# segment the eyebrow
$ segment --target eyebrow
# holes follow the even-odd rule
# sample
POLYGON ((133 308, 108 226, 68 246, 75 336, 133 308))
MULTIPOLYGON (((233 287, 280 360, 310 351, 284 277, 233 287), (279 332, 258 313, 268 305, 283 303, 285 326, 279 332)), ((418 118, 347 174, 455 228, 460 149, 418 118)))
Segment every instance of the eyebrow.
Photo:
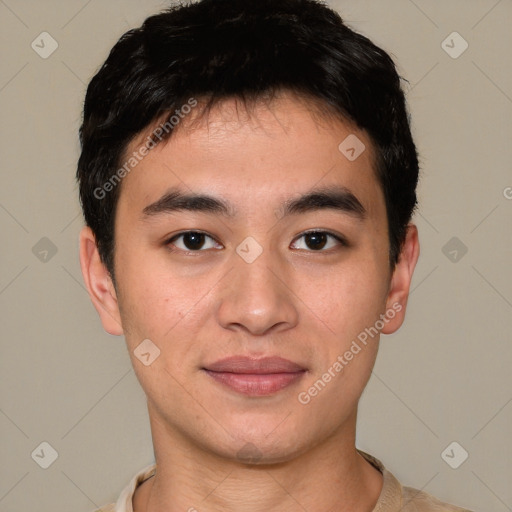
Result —
MULTIPOLYGON (((314 189, 296 198, 291 198, 285 201, 276 212, 280 218, 296 214, 303 214, 308 212, 329 209, 341 212, 361 221, 365 220, 367 216, 367 211, 359 200, 348 188, 341 186, 327 186, 314 189)), ((195 193, 187 193, 177 188, 172 188, 156 201, 143 208, 143 219, 179 211, 188 211, 219 215, 223 215, 229 218, 234 218, 237 214, 236 209, 228 202, 222 199, 205 194, 195 193)))

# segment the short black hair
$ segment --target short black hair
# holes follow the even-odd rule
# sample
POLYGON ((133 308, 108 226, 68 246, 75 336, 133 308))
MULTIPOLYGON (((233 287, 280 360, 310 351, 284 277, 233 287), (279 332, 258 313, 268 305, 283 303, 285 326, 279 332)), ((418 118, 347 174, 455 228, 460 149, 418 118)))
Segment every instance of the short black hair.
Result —
MULTIPOLYGON (((342 120, 351 122, 368 134, 375 150, 375 172, 385 198, 389 235, 389 261, 391 269, 396 265, 405 239, 407 226, 417 205, 416 190, 419 171, 417 152, 411 133, 407 108, 399 74, 391 57, 367 38, 349 28, 337 12, 318 0, 202 0, 194 3, 176 5, 146 19, 141 27, 127 31, 113 47, 107 59, 88 85, 80 130, 81 153, 77 170, 80 198, 86 223, 95 235, 101 259, 114 280, 114 220, 120 189, 113 180, 123 177, 120 167, 128 145, 135 137, 163 117, 169 119, 193 98, 207 101, 202 115, 218 102, 231 98, 240 99, 247 105, 282 91, 289 91, 322 104, 342 120)), ((170 138, 175 123, 167 122, 168 129, 158 138, 170 138)))

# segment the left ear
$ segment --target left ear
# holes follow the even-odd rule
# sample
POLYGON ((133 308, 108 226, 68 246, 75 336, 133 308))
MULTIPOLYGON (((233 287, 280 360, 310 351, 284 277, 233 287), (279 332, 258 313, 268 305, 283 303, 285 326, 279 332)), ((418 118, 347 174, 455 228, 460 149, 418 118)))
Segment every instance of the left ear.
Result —
POLYGON ((386 302, 386 311, 394 311, 395 315, 391 318, 386 315, 388 319, 381 331, 384 334, 390 334, 398 330, 401 326, 404 320, 410 286, 413 274, 420 252, 417 226, 411 223, 407 227, 406 237, 397 263, 393 272, 386 302))

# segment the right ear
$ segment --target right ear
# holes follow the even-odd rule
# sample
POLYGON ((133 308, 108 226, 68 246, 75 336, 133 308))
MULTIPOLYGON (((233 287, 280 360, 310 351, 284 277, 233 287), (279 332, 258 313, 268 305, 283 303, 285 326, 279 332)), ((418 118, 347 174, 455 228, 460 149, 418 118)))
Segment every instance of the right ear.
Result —
POLYGON ((118 304, 116 292, 109 272, 101 261, 95 237, 90 227, 86 226, 81 230, 79 238, 80 246, 80 262, 83 278, 91 300, 100 317, 104 330, 108 333, 114 335, 122 335, 123 331, 118 304))

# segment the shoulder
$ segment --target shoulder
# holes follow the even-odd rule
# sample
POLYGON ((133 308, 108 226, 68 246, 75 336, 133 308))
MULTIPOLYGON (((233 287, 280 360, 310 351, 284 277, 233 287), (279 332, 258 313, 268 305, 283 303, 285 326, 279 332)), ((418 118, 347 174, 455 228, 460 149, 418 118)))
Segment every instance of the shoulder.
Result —
POLYGON ((470 510, 440 501, 435 497, 423 491, 413 488, 404 486, 402 488, 403 492, 402 496, 403 502, 403 507, 402 512, 471 512, 470 510))
POLYGON ((111 503, 103 506, 98 509, 96 509, 92 512, 115 512, 115 503, 111 503))
POLYGON ((156 463, 153 463, 136 473, 125 488, 123 489, 116 502, 104 505, 90 512, 125 512, 128 510, 132 511, 132 506, 131 506, 135 491, 143 482, 155 475, 156 471, 156 463))
POLYGON ((380 460, 364 451, 356 450, 369 462, 383 474, 383 487, 377 503, 373 512, 390 512, 394 511, 407 512, 471 512, 473 511, 443 502, 426 492, 407 486, 403 486, 397 479, 384 465, 380 460))

